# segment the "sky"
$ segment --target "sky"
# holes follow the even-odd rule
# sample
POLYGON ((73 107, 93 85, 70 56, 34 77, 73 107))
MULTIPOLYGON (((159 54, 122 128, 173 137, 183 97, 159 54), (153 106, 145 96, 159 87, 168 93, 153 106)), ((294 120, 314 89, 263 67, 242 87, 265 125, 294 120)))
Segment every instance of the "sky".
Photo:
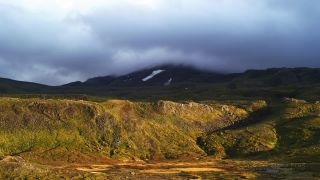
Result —
POLYGON ((78 80, 83 81, 91 77, 109 75, 121 75, 145 68, 168 63, 192 65, 198 68, 221 72, 239 72, 249 69, 262 69, 272 67, 320 67, 320 0, 314 0, 158 0, 9 0, 0 0, 0 77, 29 81, 52 85, 59 85, 78 80))

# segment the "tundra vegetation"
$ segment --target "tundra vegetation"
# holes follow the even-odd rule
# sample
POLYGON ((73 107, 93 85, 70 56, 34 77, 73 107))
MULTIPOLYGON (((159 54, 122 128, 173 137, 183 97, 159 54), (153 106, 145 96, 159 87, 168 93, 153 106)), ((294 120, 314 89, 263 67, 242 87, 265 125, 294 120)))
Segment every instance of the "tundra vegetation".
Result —
POLYGON ((49 177, 53 178, 64 177, 80 179, 87 178, 92 179, 120 177, 136 179, 143 178, 167 179, 174 178, 182 179, 195 178, 216 178, 220 177, 261 178, 301 176, 307 178, 319 178, 319 173, 315 170, 319 167, 320 159, 320 103, 287 98, 280 101, 268 102, 264 100, 203 101, 198 102, 184 101, 145 101, 107 100, 98 102, 78 100, 30 98, 8 98, 2 97, 0 101, 0 156, 2 160, 0 164, 0 173, 3 178, 42 178, 49 177))

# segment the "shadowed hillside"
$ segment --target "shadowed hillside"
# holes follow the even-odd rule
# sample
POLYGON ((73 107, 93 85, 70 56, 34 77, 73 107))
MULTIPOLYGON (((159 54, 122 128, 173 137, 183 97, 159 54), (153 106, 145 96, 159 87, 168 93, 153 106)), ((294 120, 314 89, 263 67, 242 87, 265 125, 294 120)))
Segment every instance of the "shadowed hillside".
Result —
POLYGON ((320 105, 318 102, 314 103, 307 103, 306 101, 293 99, 285 99, 283 103, 274 105, 272 111, 264 116, 256 118, 257 123, 253 123, 248 125, 214 131, 198 138, 198 143, 208 154, 220 157, 252 157, 277 160, 277 161, 281 160, 293 162, 320 162, 319 156, 320 154, 320 133, 319 135, 320 121, 319 117, 320 109, 320 105))
POLYGON ((320 76, 320 70, 315 68, 277 68, 262 70, 249 70, 242 73, 231 74, 227 74, 211 72, 195 69, 187 66, 171 66, 167 65, 148 69, 121 76, 109 76, 92 78, 84 82, 74 82, 61 86, 47 86, 31 83, 8 80, 0 80, 0 95, 4 96, 27 97, 47 97, 51 98, 56 97, 64 98, 77 97, 74 99, 82 99, 86 100, 86 96, 91 100, 120 99, 137 101, 135 100, 145 101, 166 100, 179 101, 183 100, 187 101, 191 100, 198 101, 211 100, 258 99, 277 99, 287 97, 292 97, 300 99, 313 100, 320 98, 320 81, 318 77, 320 76), (153 75, 154 71, 159 73, 153 75), (148 80, 144 81, 145 77, 148 80))

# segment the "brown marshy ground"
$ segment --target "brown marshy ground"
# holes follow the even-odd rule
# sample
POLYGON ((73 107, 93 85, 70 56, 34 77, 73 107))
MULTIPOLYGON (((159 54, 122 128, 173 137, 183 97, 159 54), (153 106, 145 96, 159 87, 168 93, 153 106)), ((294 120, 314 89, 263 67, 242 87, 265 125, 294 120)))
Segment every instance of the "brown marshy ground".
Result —
POLYGON ((217 160, 208 158, 189 161, 154 161, 150 162, 140 161, 119 161, 113 160, 96 163, 58 163, 42 165, 33 163, 29 163, 20 157, 8 157, 0 162, 0 168, 7 170, 2 172, 2 177, 19 178, 27 178, 64 179, 68 178, 75 179, 319 179, 320 175, 319 171, 320 165, 315 163, 311 164, 301 163, 275 163, 264 161, 234 160, 217 160))
POLYGON ((191 162, 184 161, 145 162, 122 162, 114 164, 102 165, 93 164, 84 166, 80 165, 75 169, 82 171, 93 173, 97 175, 97 177, 107 177, 113 179, 121 178, 130 179, 237 179, 267 179, 271 178, 302 179, 316 179, 320 178, 320 174, 316 170, 320 165, 313 164, 313 169, 311 168, 312 164, 282 164, 263 161, 223 160, 216 160, 204 159, 191 162))

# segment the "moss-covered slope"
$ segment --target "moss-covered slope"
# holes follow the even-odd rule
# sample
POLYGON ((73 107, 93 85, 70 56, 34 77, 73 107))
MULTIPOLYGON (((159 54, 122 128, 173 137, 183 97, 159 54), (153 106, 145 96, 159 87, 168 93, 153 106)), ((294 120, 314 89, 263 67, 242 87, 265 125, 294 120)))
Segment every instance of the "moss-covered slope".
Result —
MULTIPOLYGON (((26 99, 10 98, 1 98, 0 103, 0 157, 11 155, 20 155, 30 159, 39 160, 70 161, 68 162, 94 160, 100 157, 109 157, 117 159, 163 159, 191 157, 199 157, 207 154, 196 143, 197 137, 204 133, 231 125, 248 117, 252 111, 253 102, 238 106, 212 102, 202 103, 187 102, 179 103, 167 101, 152 102, 134 102, 119 100, 111 100, 101 103, 83 101, 26 99)), ((257 111, 267 105, 262 100, 260 107, 253 110, 257 111)))
POLYGON ((193 102, 175 102, 167 101, 145 102, 134 102, 122 100, 110 100, 99 103, 84 101, 1 98, 0 105, 0 157, 19 155, 27 159, 37 161, 57 161, 80 162, 96 161, 106 158, 110 158, 122 160, 147 160, 197 158, 208 155, 220 158, 257 158, 303 162, 310 161, 320 161, 320 104, 293 99, 285 99, 280 102, 273 102, 268 105, 265 101, 259 101, 251 102, 247 101, 217 102, 212 101, 199 103, 193 102))
POLYGON ((256 123, 253 122, 244 126, 240 126, 235 128, 228 128, 211 132, 204 135, 198 138, 198 144, 204 149, 207 154, 222 158, 239 157, 255 157, 267 159, 301 162, 320 162, 320 116, 320 103, 307 103, 306 101, 286 98, 281 102, 275 103, 268 114, 255 117, 256 123))

